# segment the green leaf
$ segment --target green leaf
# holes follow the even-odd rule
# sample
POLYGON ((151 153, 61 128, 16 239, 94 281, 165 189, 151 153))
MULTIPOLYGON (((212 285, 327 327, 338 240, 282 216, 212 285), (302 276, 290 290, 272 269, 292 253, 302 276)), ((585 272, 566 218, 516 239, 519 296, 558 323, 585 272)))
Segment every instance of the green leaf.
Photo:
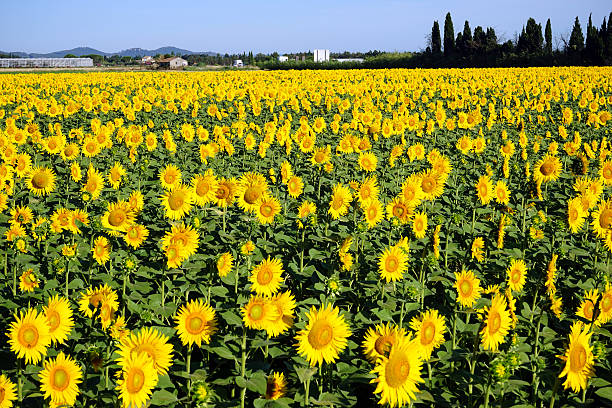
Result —
POLYGON ((294 368, 296 372, 301 383, 304 383, 310 379, 316 373, 317 369, 313 367, 306 367, 294 366, 294 368))
POLYGON ((262 371, 259 371, 246 381, 246 388, 254 392, 264 395, 266 391, 267 387, 267 381, 266 377, 262 371))
POLYGON ((226 359, 233 360, 236 358, 234 354, 232 351, 225 347, 215 347, 211 348, 211 351, 221 357, 226 359))
POLYGON ((221 313, 221 315, 225 321, 229 324, 233 326, 242 326, 242 320, 238 315, 231 311, 228 311, 221 313))
POLYGON ((176 394, 174 394, 166 390, 159 390, 154 392, 151 398, 150 402, 152 406, 167 406, 178 401, 176 394))
POLYGON ((595 392, 598 396, 606 399, 612 401, 612 387, 604 387, 606 388, 601 388, 595 391, 595 392))

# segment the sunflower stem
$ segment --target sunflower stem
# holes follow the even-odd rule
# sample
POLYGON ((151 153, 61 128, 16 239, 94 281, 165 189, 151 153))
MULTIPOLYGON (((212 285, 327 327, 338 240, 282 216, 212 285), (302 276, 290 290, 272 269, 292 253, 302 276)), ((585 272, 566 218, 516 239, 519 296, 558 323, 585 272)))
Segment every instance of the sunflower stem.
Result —
POLYGON ((305 406, 309 406, 309 393, 310 383, 310 379, 307 379, 304 386, 305 388, 304 404, 305 406))
POLYGON ((556 375, 554 386, 552 392, 551 400, 550 401, 549 408, 554 408, 554 405, 557 392, 559 387, 560 381, 559 377, 557 376, 556 375))
MULTIPOLYGON (((12 268, 13 274, 13 285, 12 289, 13 293, 13 296, 16 297, 17 281, 16 268, 12 268)), ((4 265, 5 272, 5 276, 9 274, 7 273, 8 269, 8 249, 5 253, 5 267, 4 265)))
POLYGON ((68 300, 69 287, 68 289, 69 283, 69 259, 66 260, 65 275, 65 296, 68 300))
MULTIPOLYGON (((246 334, 246 330, 247 329, 243 328, 243 333, 241 347, 241 376, 244 380, 246 369, 246 360, 247 356, 246 353, 247 339, 246 334)), ((241 389, 241 403, 239 407, 244 408, 245 406, 246 387, 241 389)))
POLYGON ((323 361, 319 366, 319 397, 320 399, 323 392, 323 379, 324 381, 323 372, 323 363, 324 365, 323 361))
POLYGON ((186 363, 187 383, 187 394, 190 399, 191 393, 192 384, 191 381, 191 373, 190 369, 191 365, 192 347, 191 343, 188 347, 186 358, 186 363))
POLYGON ((23 400, 23 368, 21 360, 22 359, 18 359, 18 401, 20 402, 19 406, 23 400))

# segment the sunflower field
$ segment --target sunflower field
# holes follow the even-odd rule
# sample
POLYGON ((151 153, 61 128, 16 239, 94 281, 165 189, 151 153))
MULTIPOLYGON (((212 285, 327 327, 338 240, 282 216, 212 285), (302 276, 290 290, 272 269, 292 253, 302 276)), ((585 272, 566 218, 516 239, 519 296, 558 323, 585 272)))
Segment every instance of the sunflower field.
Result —
POLYGON ((612 289, 610 260, 612 232, 612 68, 568 68, 185 73, 108 73, 0 74, 0 407, 372 407, 376 406, 499 407, 612 406, 612 289))

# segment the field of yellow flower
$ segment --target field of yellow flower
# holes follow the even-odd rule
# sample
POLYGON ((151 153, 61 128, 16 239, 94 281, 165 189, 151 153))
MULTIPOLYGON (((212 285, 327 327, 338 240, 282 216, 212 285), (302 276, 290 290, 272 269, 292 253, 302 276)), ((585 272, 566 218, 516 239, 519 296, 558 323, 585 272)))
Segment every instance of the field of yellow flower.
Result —
POLYGON ((0 340, 0 407, 174 407, 428 406, 451 407, 526 406, 609 406, 612 402, 612 290, 610 256, 612 249, 612 68, 535 68, 513 69, 172 73, 10 74, 0 75, 0 340))

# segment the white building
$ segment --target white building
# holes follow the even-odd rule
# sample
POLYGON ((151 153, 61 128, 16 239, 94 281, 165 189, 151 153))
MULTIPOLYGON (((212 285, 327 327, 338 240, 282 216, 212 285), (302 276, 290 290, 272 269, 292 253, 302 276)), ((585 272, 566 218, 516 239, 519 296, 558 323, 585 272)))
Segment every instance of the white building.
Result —
POLYGON ((278 61, 281 62, 287 62, 288 60, 288 56, 282 55, 281 54, 278 58, 278 61))
POLYGON ((145 56, 141 59, 141 63, 144 64, 151 64, 155 62, 154 58, 151 56, 145 56))
POLYGON ((362 58, 336 58, 338 59, 335 59, 333 60, 341 63, 348 62, 364 63, 364 59, 362 58))
POLYGON ((93 67, 93 60, 90 58, 0 58, 0 68, 42 68, 40 67, 48 68, 71 67, 93 67))
POLYGON ((240 59, 238 59, 233 61, 233 66, 236 67, 243 67, 244 65, 242 60, 240 59))
POLYGON ((330 51, 327 49, 315 49, 314 52, 314 62, 328 62, 330 59, 330 51))
POLYGON ((188 61, 187 61, 180 57, 171 57, 169 58, 165 58, 158 61, 160 67, 162 68, 177 69, 182 68, 188 66, 188 61))

